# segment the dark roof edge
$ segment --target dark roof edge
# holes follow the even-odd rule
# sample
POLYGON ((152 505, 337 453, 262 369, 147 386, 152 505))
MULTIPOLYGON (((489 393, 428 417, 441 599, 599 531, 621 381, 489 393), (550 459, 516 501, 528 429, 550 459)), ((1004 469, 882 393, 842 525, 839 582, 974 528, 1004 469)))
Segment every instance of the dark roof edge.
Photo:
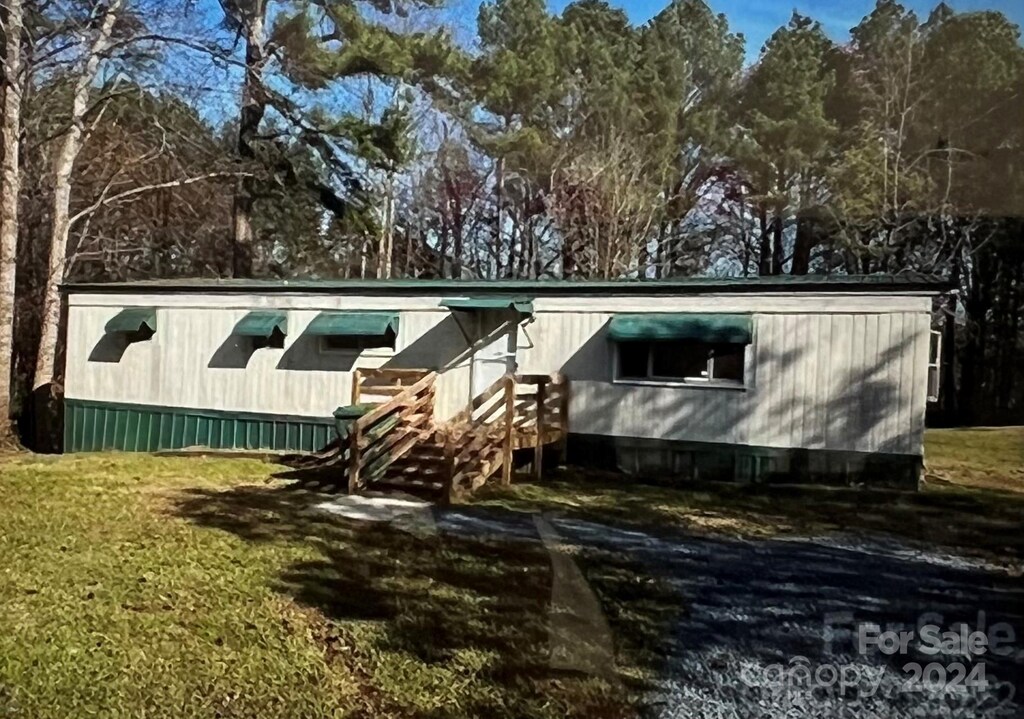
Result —
POLYGON ((525 280, 510 281, 452 280, 213 280, 208 279, 123 282, 66 283, 60 287, 63 293, 142 294, 321 294, 401 295, 436 294, 480 295, 522 293, 534 296, 548 295, 669 294, 824 292, 889 293, 922 293, 937 294, 955 289, 951 282, 942 278, 914 275, 805 275, 744 278, 711 278, 707 277, 654 280, 549 281, 525 280))

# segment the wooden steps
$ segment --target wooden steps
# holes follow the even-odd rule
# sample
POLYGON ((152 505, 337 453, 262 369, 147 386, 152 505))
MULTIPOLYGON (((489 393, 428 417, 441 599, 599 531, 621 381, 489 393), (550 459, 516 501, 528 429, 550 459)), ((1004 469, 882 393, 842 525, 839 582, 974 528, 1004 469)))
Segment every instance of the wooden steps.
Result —
POLYGON ((443 439, 433 435, 421 441, 406 454, 393 462, 381 479, 373 482, 373 489, 398 491, 433 500, 441 500, 447 483, 449 470, 445 455, 445 447, 443 439))
POLYGON ((562 375, 504 375, 443 426, 434 424, 434 373, 416 370, 359 370, 352 394, 353 404, 360 404, 368 393, 391 398, 375 405, 351 425, 348 435, 323 451, 303 458, 304 466, 338 475, 338 484, 347 487, 348 493, 396 491, 444 503, 473 492, 495 476, 505 483, 511 482, 514 453, 532 451, 533 476, 540 478, 545 446, 563 446, 568 433, 568 384, 562 375))

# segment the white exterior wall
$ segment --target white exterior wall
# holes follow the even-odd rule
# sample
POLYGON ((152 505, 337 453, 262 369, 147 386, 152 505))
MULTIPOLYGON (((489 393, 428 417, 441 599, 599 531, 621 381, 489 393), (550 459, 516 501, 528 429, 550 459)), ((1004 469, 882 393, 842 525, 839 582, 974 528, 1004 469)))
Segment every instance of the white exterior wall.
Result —
MULTIPOLYGON (((537 297, 534 318, 525 322, 519 333, 519 371, 526 373, 564 372, 571 381, 570 420, 573 433, 788 447, 920 454, 923 435, 931 300, 925 295, 753 294, 569 297, 537 297), (733 312, 754 314, 754 340, 748 351, 745 389, 621 383, 612 380, 612 348, 604 333, 612 314, 630 312, 733 312)), ((438 388, 438 418, 449 417, 465 405, 469 394, 469 362, 466 341, 449 312, 439 307, 442 297, 385 296, 193 294, 110 295, 82 293, 69 296, 66 396, 75 399, 164 406, 324 417, 350 400, 353 367, 442 367, 438 388), (352 367, 333 356, 320 355, 301 332, 320 310, 398 311, 401 324, 394 351, 367 350, 352 367), (251 310, 265 308, 288 310, 288 334, 284 349, 258 349, 244 368, 210 366, 238 320, 251 310), (158 331, 150 341, 130 345, 119 363, 90 361, 88 356, 104 335, 104 324, 127 306, 157 307, 158 331)))
POLYGON ((600 299, 540 299, 535 302, 536 317, 520 331, 520 371, 530 373, 562 368, 571 379, 570 420, 572 433, 780 447, 920 454, 923 440, 931 301, 926 297, 829 296, 734 295, 689 297, 644 297, 611 301, 600 299), (747 350, 745 388, 708 387, 612 381, 612 345, 605 337, 605 329, 614 312, 721 312, 752 313, 755 337, 747 350))
POLYGON ((452 415, 468 402, 469 363, 466 342, 448 311, 439 307, 440 298, 327 297, 304 295, 104 295, 80 294, 70 296, 65 396, 74 399, 163 406, 322 417, 330 417, 335 408, 350 403, 353 369, 387 366, 401 368, 433 368, 445 349, 449 356, 464 355, 445 365, 437 381, 436 414, 441 419, 452 415), (321 310, 395 310, 401 315, 395 350, 366 350, 353 363, 351 355, 319 354, 315 338, 303 337, 303 330, 321 310), (254 308, 288 310, 288 332, 283 349, 262 348, 253 353, 245 366, 216 366, 218 351, 234 340, 231 333, 236 323, 254 308), (156 307, 158 330, 150 341, 130 344, 119 362, 90 361, 89 355, 104 336, 104 325, 124 307, 156 307))

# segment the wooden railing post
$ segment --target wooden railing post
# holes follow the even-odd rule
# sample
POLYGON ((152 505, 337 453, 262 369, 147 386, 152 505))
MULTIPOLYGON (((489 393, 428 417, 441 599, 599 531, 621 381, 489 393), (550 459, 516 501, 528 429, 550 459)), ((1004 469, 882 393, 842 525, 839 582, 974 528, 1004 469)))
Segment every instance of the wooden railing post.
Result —
POLYGON ((360 386, 362 379, 362 371, 358 368, 353 371, 352 376, 351 401, 350 404, 355 405, 359 404, 360 397, 360 386))
POLYGON ((545 407, 547 378, 542 378, 537 382, 536 401, 536 439, 534 448, 533 467, 533 476, 535 480, 540 480, 542 475, 543 449, 544 445, 545 415, 545 407))
POLYGON ((455 493, 454 478, 456 469, 455 465, 456 459, 456 451, 454 438, 451 432, 445 432, 444 453, 444 471, 443 482, 442 501, 446 503, 452 502, 455 498, 455 493))
POLYGON ((361 458, 359 446, 362 434, 362 425, 357 421, 352 423, 351 429, 349 435, 349 454, 347 470, 348 470, 348 494, 356 494, 359 489, 359 478, 361 458))
POLYGON ((558 380, 560 387, 559 414, 559 426, 558 459, 559 465, 565 465, 567 458, 567 446, 569 430, 569 393, 570 385, 566 375, 559 375, 558 380))
POLYGON ((513 440, 516 390, 515 380, 512 375, 507 375, 505 382, 505 430, 502 475, 502 484, 509 485, 512 479, 513 440))

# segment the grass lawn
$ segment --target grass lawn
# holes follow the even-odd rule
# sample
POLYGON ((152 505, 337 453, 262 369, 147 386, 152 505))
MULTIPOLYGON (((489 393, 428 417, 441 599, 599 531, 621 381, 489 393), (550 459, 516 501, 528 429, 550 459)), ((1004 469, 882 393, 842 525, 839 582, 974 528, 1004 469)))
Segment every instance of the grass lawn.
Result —
MULTIPOLYGON (((311 507, 325 498, 271 477, 280 468, 250 460, 158 457, 108 454, 48 458, 17 454, 0 459, 0 716, 53 717, 465 717, 628 717, 658 658, 658 638, 681 604, 671 589, 649 580, 621 553, 577 558, 612 627, 617 675, 598 677, 552 668, 548 642, 552 560, 541 544, 492 537, 422 536, 385 525, 339 520, 311 507)), ((933 431, 928 438, 929 483, 917 494, 779 487, 627 485, 621 477, 565 473, 545 482, 487 491, 475 501, 478 506, 550 511, 621 524, 643 524, 663 532, 699 532, 749 536, 841 530, 880 532, 989 557, 1019 567, 1024 547, 1023 433, 1019 430, 933 431)))
POLYGON ((1024 493, 1024 427, 996 428, 933 430, 927 434, 926 454, 929 486, 956 486, 1000 490, 1017 493, 1024 493))
POLYGON ((815 534, 838 531, 882 533, 936 548, 946 548, 1019 567, 1024 555, 1024 427, 968 430, 929 430, 926 434, 926 477, 919 492, 797 486, 754 486, 715 484, 674 486, 670 481, 640 485, 625 483, 617 473, 596 474, 567 470, 550 481, 490 489, 476 498, 481 503, 525 511, 552 511, 612 522, 631 523, 666 529, 761 537, 783 534, 815 534))
MULTIPOLYGON (((0 716, 51 717, 495 717, 629 716, 631 677, 640 677, 642 652, 623 646, 620 677, 605 679, 554 671, 548 663, 547 610, 550 599, 550 558, 540 545, 451 538, 421 538, 386 526, 338 521, 309 507, 325 498, 268 479, 279 467, 242 459, 169 458, 113 454, 54 457, 13 456, 0 460, 0 606, 0 716)), ((634 573, 611 562, 604 565, 595 585, 612 608, 635 597, 634 573)), ((631 637, 644 637, 646 618, 615 610, 631 637)))

